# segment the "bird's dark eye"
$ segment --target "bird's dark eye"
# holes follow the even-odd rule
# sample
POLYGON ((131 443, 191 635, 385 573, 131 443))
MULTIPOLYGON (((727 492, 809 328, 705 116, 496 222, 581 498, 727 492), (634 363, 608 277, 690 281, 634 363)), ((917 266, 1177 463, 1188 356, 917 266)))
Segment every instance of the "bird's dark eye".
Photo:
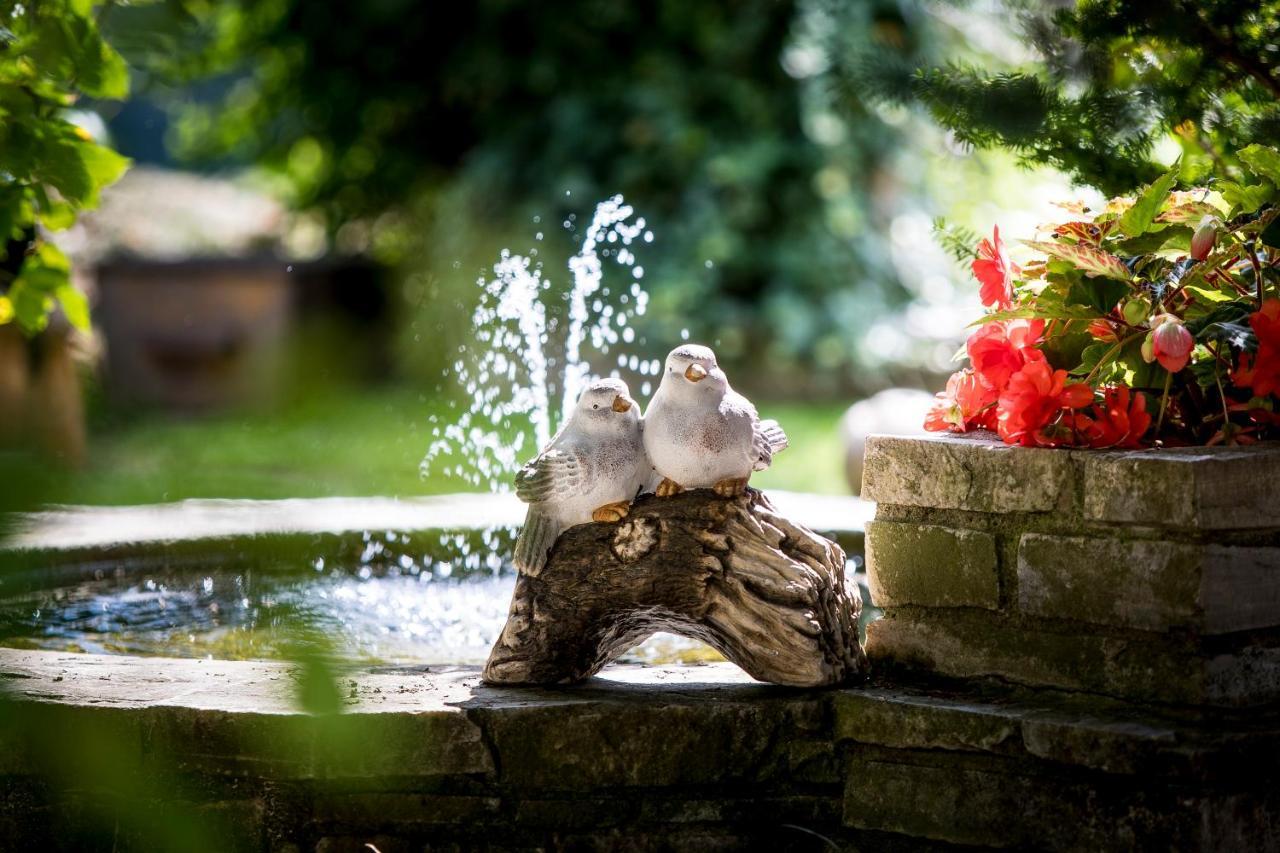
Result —
POLYGON ((599 410, 599 405, 597 404, 593 404, 593 409, 599 410))

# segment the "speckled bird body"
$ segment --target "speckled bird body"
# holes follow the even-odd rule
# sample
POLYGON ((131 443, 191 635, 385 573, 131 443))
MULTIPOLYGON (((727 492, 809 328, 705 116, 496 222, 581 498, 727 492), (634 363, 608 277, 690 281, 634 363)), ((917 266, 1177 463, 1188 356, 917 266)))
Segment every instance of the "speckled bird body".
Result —
POLYGON ((736 481, 742 489, 753 472, 769 467, 773 454, 787 447, 786 436, 774 420, 761 421, 752 402, 732 389, 709 348, 696 345, 683 345, 668 355, 662 379, 644 415, 644 448, 658 475, 681 488, 724 488, 723 484, 736 481))
POLYGON ((516 546, 514 563, 521 572, 537 576, 545 563, 548 551, 564 528, 593 521, 615 521, 625 516, 629 503, 653 475, 643 447, 639 407, 631 398, 626 384, 617 378, 595 381, 584 391, 568 421, 542 452, 516 475, 516 495, 530 506, 516 546))

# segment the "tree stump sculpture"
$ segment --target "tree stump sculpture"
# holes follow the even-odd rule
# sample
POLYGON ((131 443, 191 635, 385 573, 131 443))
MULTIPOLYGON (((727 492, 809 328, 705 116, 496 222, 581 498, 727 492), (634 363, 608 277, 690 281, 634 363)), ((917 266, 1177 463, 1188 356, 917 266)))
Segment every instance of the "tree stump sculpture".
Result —
POLYGON ((753 488, 740 497, 725 499, 706 489, 667 498, 641 497, 622 522, 583 524, 567 530, 559 538, 539 576, 521 575, 517 580, 509 617, 484 670, 484 680, 494 684, 569 684, 586 678, 655 631, 667 631, 704 641, 758 680, 793 686, 826 686, 861 680, 868 667, 856 633, 861 600, 845 588, 845 555, 837 545, 777 514, 764 495, 753 488))

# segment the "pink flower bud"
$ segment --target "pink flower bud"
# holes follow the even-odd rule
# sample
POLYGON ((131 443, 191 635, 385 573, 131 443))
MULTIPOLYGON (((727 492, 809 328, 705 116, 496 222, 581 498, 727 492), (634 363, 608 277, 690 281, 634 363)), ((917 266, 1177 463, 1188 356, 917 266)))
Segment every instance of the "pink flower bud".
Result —
POLYGON ((1171 373, 1175 373, 1183 369, 1187 363, 1194 345, 1194 338, 1179 319, 1171 315, 1165 314, 1157 318, 1149 338, 1152 344, 1152 353, 1162 366, 1171 373))
POLYGON ((1190 245, 1190 255, 1194 260, 1201 261, 1205 260, 1212 251, 1216 242, 1217 224, 1214 217, 1206 215, 1201 220, 1192 237, 1190 245))
POLYGON ((1155 360, 1154 345, 1154 332, 1150 332, 1143 340, 1141 347, 1141 355, 1145 362, 1149 364, 1155 360))

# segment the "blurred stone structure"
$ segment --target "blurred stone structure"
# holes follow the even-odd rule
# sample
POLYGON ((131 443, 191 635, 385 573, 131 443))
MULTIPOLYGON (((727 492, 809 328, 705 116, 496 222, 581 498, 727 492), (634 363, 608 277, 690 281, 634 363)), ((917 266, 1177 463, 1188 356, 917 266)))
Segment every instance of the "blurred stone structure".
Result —
POLYGON ((125 259, 105 262, 97 268, 98 301, 96 319, 106 343, 106 375, 111 393, 121 399, 170 408, 199 411, 270 398, 279 390, 283 339, 293 319, 291 285, 285 264, 277 259, 207 259, 169 262, 125 259))
POLYGON ((839 427, 845 453, 846 480, 853 494, 860 494, 863 477, 863 462, 867 438, 876 434, 899 435, 925 435, 923 425, 925 417, 935 398, 928 392, 911 388, 889 388, 851 405, 842 418, 839 427))
POLYGON ((86 450, 86 432, 77 361, 75 333, 60 315, 54 315, 48 329, 28 340, 14 323, 0 326, 0 450, 20 447, 37 449, 51 459, 73 467, 83 463, 86 450))
MULTIPOLYGON (((343 346, 318 348, 336 362, 350 361, 385 369, 387 358, 363 351, 383 347, 390 314, 382 269, 367 260, 322 258, 324 235, 317 225, 288 215, 280 203, 249 186, 225 179, 139 166, 103 194, 102 205, 67 234, 64 243, 88 283, 102 345, 106 390, 115 401, 187 412, 201 412, 274 400, 289 380, 287 350, 308 316, 349 315, 338 322, 343 346)), ((323 374, 313 346, 308 367, 323 374)))

